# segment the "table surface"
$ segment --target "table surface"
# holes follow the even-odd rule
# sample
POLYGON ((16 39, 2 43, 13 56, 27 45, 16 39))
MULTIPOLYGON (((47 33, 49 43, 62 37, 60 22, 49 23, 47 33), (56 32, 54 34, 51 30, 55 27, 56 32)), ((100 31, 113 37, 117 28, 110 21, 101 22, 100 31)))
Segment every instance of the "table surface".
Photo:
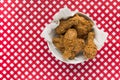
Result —
POLYGON ((119 0, 65 0, 39 0, 31 1, 33 0, 28 1, 24 0, 0 0, 0 54, 0 80, 81 80, 85 79, 92 80, 90 79, 94 80, 96 79, 100 80, 104 79, 105 80, 109 79, 114 80, 120 80, 120 47, 119 49, 120 41, 120 30, 119 19, 120 13, 119 9, 120 7, 117 5, 120 5, 119 0), (40 35, 44 28, 46 23, 50 23, 54 14, 59 11, 59 9, 64 7, 65 6, 66 6, 72 10, 78 10, 81 12, 88 14, 96 21, 97 27, 103 30, 109 34, 109 35, 102 49, 98 51, 97 55, 96 55, 95 59, 90 60, 83 63, 75 64, 67 64, 56 59, 49 50, 46 42, 40 35))

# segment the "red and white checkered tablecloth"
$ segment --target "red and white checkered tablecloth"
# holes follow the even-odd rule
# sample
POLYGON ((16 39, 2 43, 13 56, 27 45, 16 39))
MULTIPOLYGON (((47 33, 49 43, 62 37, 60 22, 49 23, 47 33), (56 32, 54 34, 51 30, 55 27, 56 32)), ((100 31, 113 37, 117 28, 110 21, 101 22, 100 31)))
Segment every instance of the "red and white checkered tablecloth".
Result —
POLYGON ((120 80, 120 17, 119 19, 120 13, 120 0, 33 0, 14 0, 0 0, 0 80, 120 80), (84 63, 74 64, 67 64, 56 59, 49 50, 46 42, 40 35, 44 28, 45 28, 45 24, 50 22, 51 21, 54 14, 59 11, 59 9, 64 7, 65 6, 66 6, 72 10, 78 10, 81 12, 88 14, 96 21, 97 27, 107 32, 109 35, 106 42, 104 46, 101 50, 98 51, 96 58, 92 60, 86 61, 84 63))

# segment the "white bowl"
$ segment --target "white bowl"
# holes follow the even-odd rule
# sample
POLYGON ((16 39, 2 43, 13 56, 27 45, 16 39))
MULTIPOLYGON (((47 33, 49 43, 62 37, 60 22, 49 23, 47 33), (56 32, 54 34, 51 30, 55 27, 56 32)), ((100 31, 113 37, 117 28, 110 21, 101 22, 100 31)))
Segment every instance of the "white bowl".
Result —
MULTIPOLYGON (((50 33, 48 33, 49 35, 52 35, 50 37, 51 38, 50 40, 46 40, 49 48, 53 55, 59 60, 65 62, 65 63, 69 63, 69 64, 77 64, 77 63, 80 63, 89 60, 85 58, 82 53, 82 54, 74 58, 73 60, 66 60, 63 57, 61 53, 54 45, 52 42, 52 39, 56 34, 55 34, 55 31, 54 31, 56 27, 53 28, 52 29, 50 29, 52 26, 51 27, 46 27, 49 28, 48 30, 48 32, 50 31, 50 33)), ((87 15, 80 12, 76 14, 79 14, 80 16, 82 16, 90 20, 94 23, 94 26, 95 26, 95 24, 94 21, 89 17, 87 15)), ((46 31, 47 32, 47 31, 46 31)), ((47 33, 46 33, 47 34, 47 33)), ((44 37, 44 36, 43 37, 44 37)))
POLYGON ((43 31, 41 35, 43 37, 44 37, 47 42, 49 48, 53 55, 59 60, 66 63, 70 64, 74 64, 81 63, 88 60, 89 59, 86 59, 83 55, 83 54, 80 55, 76 57, 72 60, 65 60, 62 55, 60 51, 55 47, 52 41, 52 38, 55 37, 56 33, 55 35, 55 28, 59 25, 59 21, 61 18, 65 19, 72 16, 76 14, 76 13, 92 21, 93 23, 93 28, 95 32, 95 37, 94 41, 96 45, 98 50, 100 50, 104 43, 107 37, 107 33, 103 32, 103 31, 98 29, 96 26, 95 22, 87 15, 81 12, 78 12, 74 11, 74 12, 69 10, 68 8, 64 8, 59 11, 61 12, 59 12, 53 17, 53 21, 49 24, 44 25, 47 27, 43 30, 43 31))

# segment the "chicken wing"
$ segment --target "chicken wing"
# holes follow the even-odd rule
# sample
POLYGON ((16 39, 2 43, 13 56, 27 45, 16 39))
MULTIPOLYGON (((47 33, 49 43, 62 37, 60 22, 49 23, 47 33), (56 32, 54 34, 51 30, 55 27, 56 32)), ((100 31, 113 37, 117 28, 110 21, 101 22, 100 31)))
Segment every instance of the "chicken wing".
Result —
POLYGON ((78 24, 79 22, 78 18, 79 20, 79 15, 76 15, 66 20, 61 20, 59 26, 55 29, 57 34, 64 34, 67 30, 73 26, 78 24))
POLYGON ((63 41, 63 36, 59 36, 61 37, 54 37, 53 39, 53 43, 63 54, 64 50, 63 41))
POLYGON ((89 32, 88 36, 87 43, 85 46, 84 51, 84 53, 83 53, 86 58, 90 59, 95 57, 97 52, 97 48, 93 41, 94 39, 95 34, 93 32, 89 32))
POLYGON ((77 36, 77 31, 74 29, 70 29, 65 33, 64 37, 63 42, 65 49, 64 54, 63 52, 63 57, 66 59, 74 59, 77 54, 81 51, 83 50, 85 44, 83 39, 78 39, 77 36))
POLYGON ((82 17, 81 16, 79 20, 82 20, 79 22, 80 23, 75 26, 75 27, 77 31, 78 35, 78 37, 83 38, 84 38, 84 36, 88 35, 88 33, 92 30, 93 24, 91 21, 86 19, 82 17))

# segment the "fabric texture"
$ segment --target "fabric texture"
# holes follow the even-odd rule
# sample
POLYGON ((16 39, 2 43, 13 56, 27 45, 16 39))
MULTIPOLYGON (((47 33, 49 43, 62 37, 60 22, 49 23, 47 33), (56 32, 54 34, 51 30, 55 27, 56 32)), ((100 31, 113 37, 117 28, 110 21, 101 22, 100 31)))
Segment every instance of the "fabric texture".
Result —
POLYGON ((119 0, 33 0, 14 0, 0 0, 0 80, 103 80, 109 80, 107 79, 116 80, 120 80, 120 45, 120 39, 119 10, 119 0), (56 59, 51 53, 48 48, 48 46, 46 42, 40 35, 45 27, 45 23, 46 24, 50 23, 53 19, 53 15, 57 12, 63 7, 66 6, 73 11, 77 10, 86 14, 87 14, 95 20, 98 27, 99 28, 108 33, 108 35, 109 35, 105 44, 97 53, 96 58, 88 61, 83 62, 85 63, 73 64, 67 64, 56 59))

